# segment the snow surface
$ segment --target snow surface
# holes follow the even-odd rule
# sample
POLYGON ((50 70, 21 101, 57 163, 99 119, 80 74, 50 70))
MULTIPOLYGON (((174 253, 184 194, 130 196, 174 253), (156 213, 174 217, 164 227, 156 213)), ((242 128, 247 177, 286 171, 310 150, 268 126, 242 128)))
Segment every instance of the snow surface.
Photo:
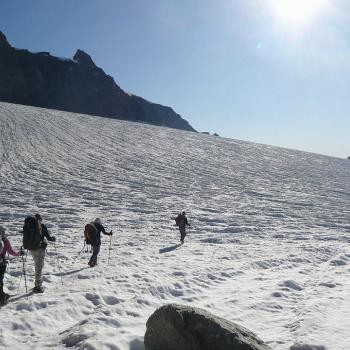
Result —
MULTIPOLYGON (((5 277, 5 289, 12 295, 12 302, 0 309, 0 348, 14 349, 121 349, 142 350, 147 318, 163 303, 175 302, 200 307, 249 328, 276 350, 300 349, 350 350, 350 205, 350 162, 346 160, 166 128, 24 106, 0 103, 0 184, 0 224, 7 227, 14 247, 19 248, 21 244, 20 230, 26 215, 40 212, 52 233, 57 237, 57 257, 54 245, 48 247, 44 273, 45 294, 26 297, 20 258, 12 258, 5 277), (108 264, 109 237, 104 235, 98 266, 93 269, 86 268, 90 253, 77 254, 83 247, 83 226, 94 217, 102 217, 107 230, 114 229, 110 259, 108 264), (184 209, 187 213, 191 226, 184 245, 179 247, 179 235, 170 218, 184 209)), ((30 255, 27 260, 28 287, 33 288, 33 261, 30 255)))

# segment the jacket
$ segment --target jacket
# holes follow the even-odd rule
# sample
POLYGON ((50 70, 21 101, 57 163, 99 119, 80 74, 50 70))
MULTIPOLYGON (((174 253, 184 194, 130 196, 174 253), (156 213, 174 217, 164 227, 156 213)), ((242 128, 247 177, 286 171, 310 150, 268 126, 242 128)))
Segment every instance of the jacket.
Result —
POLYGON ((93 223, 96 229, 96 233, 95 237, 93 237, 91 244, 93 246, 97 246, 101 245, 101 232, 106 235, 111 235, 111 233, 107 233, 102 225, 98 223, 93 223))
POLYGON ((0 254, 0 264, 6 264, 6 260, 5 257, 6 253, 8 253, 13 256, 20 256, 20 252, 16 252, 12 247, 9 240, 7 239, 3 239, 4 246, 0 254))

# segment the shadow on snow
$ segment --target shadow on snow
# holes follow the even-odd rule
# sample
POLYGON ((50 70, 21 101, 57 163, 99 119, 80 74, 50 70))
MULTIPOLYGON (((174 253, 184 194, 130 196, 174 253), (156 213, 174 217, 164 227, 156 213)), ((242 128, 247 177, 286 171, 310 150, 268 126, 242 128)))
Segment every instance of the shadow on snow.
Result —
POLYGON ((159 254, 160 254, 168 252, 173 251, 180 247, 183 244, 179 243, 181 244, 178 244, 171 246, 159 249, 159 254))

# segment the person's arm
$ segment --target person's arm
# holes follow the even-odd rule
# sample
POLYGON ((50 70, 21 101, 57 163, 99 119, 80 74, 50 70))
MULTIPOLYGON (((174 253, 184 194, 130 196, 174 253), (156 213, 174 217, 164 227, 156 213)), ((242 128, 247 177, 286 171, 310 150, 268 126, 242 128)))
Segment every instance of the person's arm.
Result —
POLYGON ((102 226, 104 225, 100 225, 101 229, 101 232, 106 235, 112 235, 113 234, 112 229, 110 232, 106 232, 104 227, 102 226))
POLYGON ((21 252, 16 252, 12 247, 9 240, 7 239, 4 243, 4 250, 10 254, 10 255, 15 256, 20 256, 21 254, 21 252))
POLYGON ((45 238, 47 238, 48 241, 52 241, 55 242, 55 237, 50 235, 47 228, 45 224, 40 225, 42 226, 42 233, 45 238))

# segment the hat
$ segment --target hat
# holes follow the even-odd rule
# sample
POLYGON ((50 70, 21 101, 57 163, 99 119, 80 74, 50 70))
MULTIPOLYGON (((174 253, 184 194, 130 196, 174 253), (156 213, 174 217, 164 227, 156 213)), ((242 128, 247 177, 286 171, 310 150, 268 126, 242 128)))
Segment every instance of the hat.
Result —
POLYGON ((101 226, 102 222, 100 218, 96 218, 94 221, 94 223, 100 224, 101 226))
POLYGON ((35 213, 35 217, 38 221, 42 221, 42 218, 40 214, 38 212, 36 215, 35 213))

